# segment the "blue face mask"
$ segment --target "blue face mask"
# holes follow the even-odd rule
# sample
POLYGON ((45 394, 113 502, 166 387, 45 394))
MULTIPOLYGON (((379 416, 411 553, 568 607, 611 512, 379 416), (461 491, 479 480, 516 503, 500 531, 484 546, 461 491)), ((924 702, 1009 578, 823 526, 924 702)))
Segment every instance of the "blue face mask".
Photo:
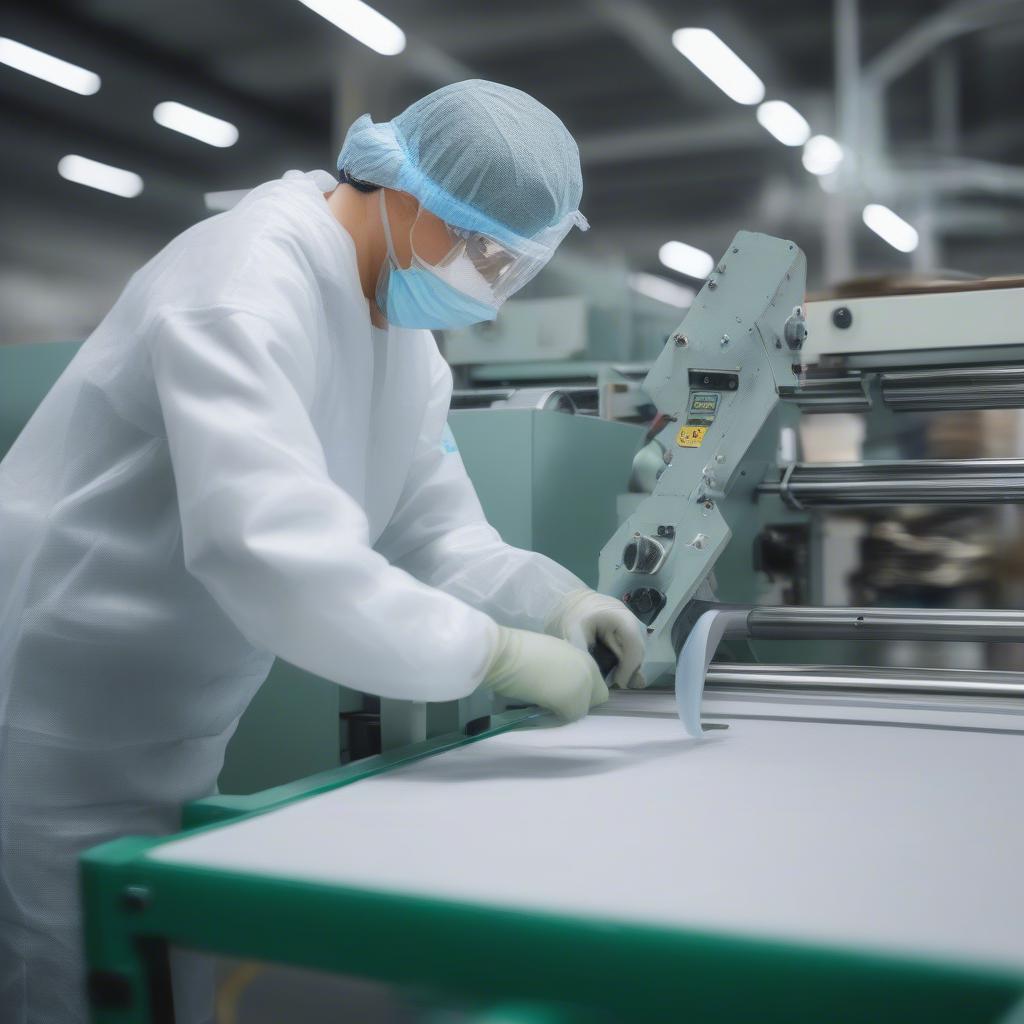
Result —
MULTIPOLYGON (((398 266, 394 255, 383 189, 381 195, 381 213, 388 249, 388 257, 383 268, 376 292, 377 305, 390 324, 408 328, 437 329, 453 329, 495 319, 498 307, 468 295, 441 278, 413 254, 410 267, 403 269, 398 266)), ((462 272, 479 278, 479 274, 468 257, 462 255, 465 265, 462 272)), ((460 269, 453 265, 452 269, 457 275, 460 269)))

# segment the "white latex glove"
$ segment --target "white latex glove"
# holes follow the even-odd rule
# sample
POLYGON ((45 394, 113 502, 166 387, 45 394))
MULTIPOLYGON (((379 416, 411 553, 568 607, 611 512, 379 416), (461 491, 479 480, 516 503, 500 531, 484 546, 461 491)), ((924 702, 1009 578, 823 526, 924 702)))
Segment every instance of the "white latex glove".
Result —
POLYGON ((588 589, 570 593, 547 625, 545 632, 566 640, 581 650, 587 650, 600 640, 617 656, 618 664, 609 677, 611 683, 620 688, 640 689, 647 685, 640 669, 644 658, 644 628, 634 614, 619 600, 588 589))
POLYGON ((497 646, 481 686, 512 700, 542 706, 568 722, 582 718, 589 709, 608 700, 609 692, 592 657, 560 639, 533 632, 499 626, 497 646))

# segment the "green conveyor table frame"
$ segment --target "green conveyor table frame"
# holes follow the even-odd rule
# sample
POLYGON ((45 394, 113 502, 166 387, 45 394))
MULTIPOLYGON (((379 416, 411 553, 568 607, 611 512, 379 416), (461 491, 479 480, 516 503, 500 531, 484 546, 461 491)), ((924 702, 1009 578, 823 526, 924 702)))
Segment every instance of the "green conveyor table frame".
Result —
MULTIPOLYGON (((873 1021, 877 1024, 1005 1022, 1024 991, 1024 977, 1013 972, 939 962, 910 956, 868 954, 848 949, 514 910, 177 865, 147 858, 147 853, 180 837, 124 838, 94 849, 83 857, 84 898, 95 1024, 163 1024, 168 1018, 160 987, 166 980, 163 951, 169 946, 359 976, 431 994, 485 1012, 502 1005, 502 1022, 743 1022, 807 1024, 873 1021)), ((457 733, 254 795, 212 797, 185 808, 185 831, 214 830, 469 744, 484 743, 535 716, 520 710, 495 719, 492 730, 471 739, 457 733)))

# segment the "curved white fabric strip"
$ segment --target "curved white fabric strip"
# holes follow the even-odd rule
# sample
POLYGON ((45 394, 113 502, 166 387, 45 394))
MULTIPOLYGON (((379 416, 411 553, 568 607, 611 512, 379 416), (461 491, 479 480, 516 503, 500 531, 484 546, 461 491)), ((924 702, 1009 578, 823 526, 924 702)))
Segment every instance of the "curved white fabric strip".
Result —
POLYGON ((712 659, 725 633, 743 629, 748 610, 716 610, 712 609, 702 614, 688 636, 678 657, 675 680, 675 692, 678 715, 688 735, 698 738, 704 734, 700 718, 700 712, 706 675, 712 659))

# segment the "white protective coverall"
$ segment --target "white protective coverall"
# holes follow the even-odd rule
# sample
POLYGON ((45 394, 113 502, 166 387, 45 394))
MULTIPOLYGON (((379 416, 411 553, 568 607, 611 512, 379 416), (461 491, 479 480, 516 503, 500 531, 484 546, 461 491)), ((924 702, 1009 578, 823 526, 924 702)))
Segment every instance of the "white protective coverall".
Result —
POLYGON ((123 834, 162 834, 177 829, 181 804, 214 792, 227 741, 276 656, 348 687, 383 696, 429 701, 463 698, 480 683, 500 623, 537 630, 581 580, 543 556, 509 547, 487 523, 459 455, 443 442, 452 378, 429 332, 372 328, 357 272, 354 245, 323 199, 335 180, 322 172, 289 175, 255 189, 235 208, 186 230, 140 270, 48 395, 0 467, 0 1020, 8 1024, 78 1024, 86 1019, 76 859, 83 850, 123 834))

